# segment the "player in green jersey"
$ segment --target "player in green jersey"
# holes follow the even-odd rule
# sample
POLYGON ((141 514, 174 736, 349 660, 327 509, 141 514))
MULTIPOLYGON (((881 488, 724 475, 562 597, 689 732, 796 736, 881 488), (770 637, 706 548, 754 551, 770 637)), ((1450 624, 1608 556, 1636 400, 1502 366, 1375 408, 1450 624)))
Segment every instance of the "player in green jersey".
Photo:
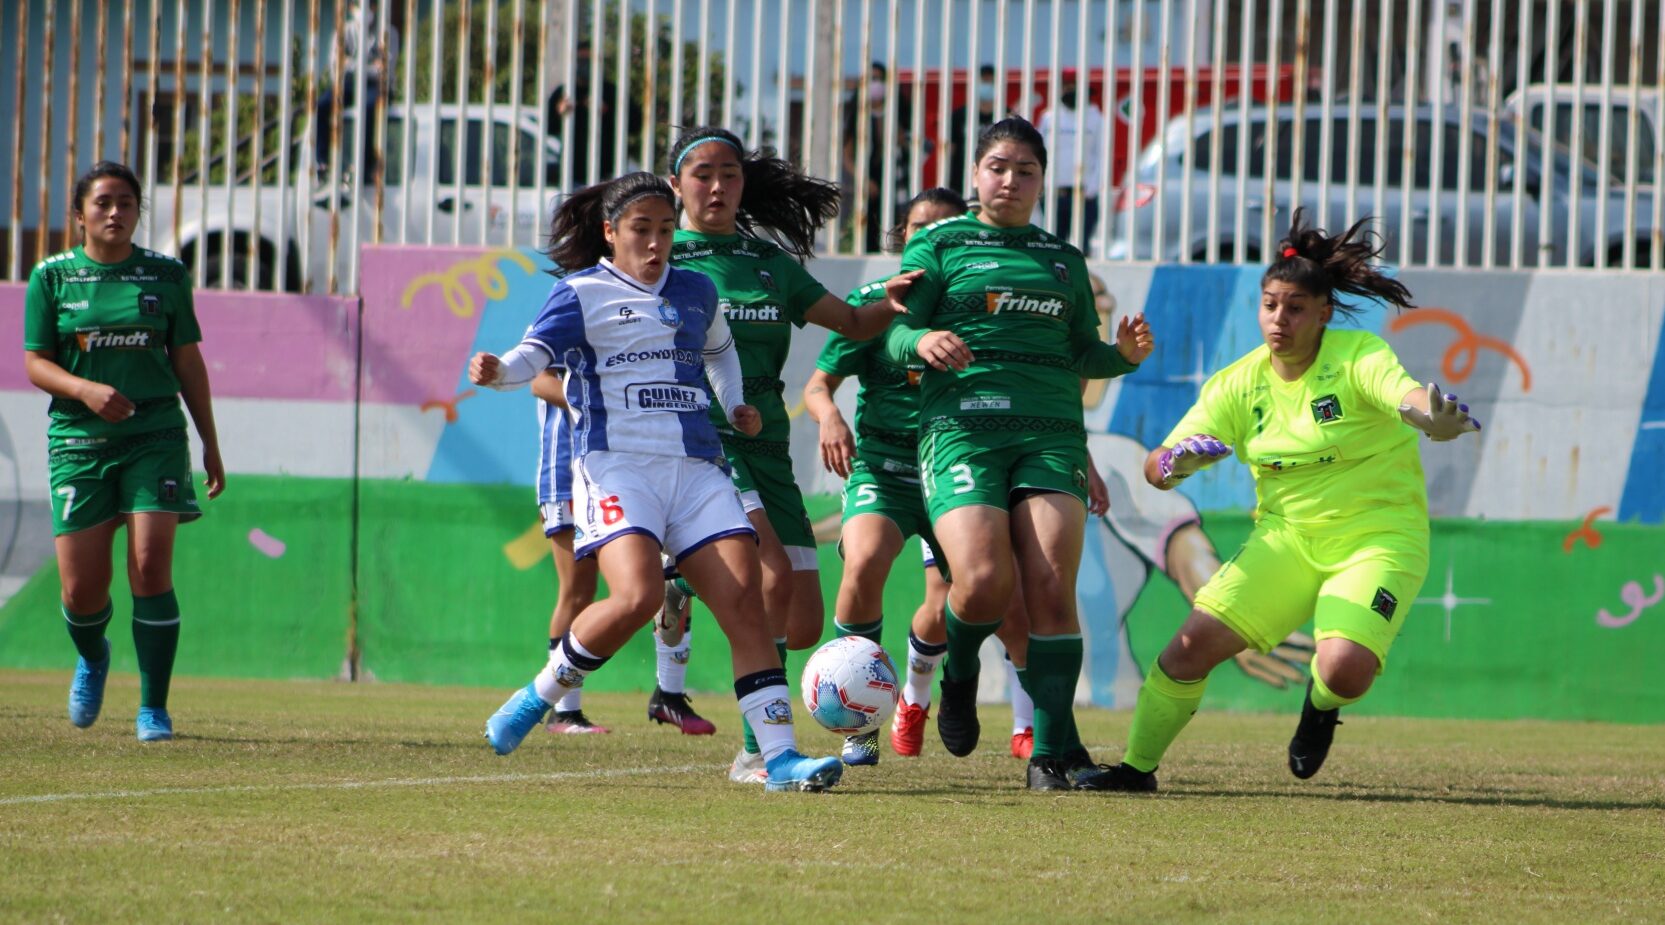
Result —
MULTIPOLYGON (((733 432, 716 402, 711 407, 750 520, 758 530, 766 614, 778 644, 790 649, 812 648, 820 639, 824 622, 815 540, 793 472, 789 452, 789 422, 782 379, 793 327, 813 323, 860 341, 880 335, 899 311, 910 279, 902 275, 888 282, 886 297, 860 309, 831 294, 804 269, 800 261, 811 256, 816 229, 836 213, 840 193, 834 184, 805 176, 768 152, 746 152, 738 136, 721 128, 699 127, 685 131, 668 150, 671 182, 681 199, 683 220, 672 249, 672 264, 701 272, 713 279, 740 355, 746 398, 762 413, 762 430, 753 438, 733 432)), ((758 765, 749 734, 730 774, 737 781, 758 781, 758 765)))
POLYGON ((960 755, 974 748, 980 731, 975 713, 979 646, 998 626, 1016 588, 1020 587, 1031 621, 1026 682, 1037 711, 1027 785, 1036 789, 1093 789, 1103 775, 1079 741, 1072 710, 1084 651, 1073 594, 1083 545, 1089 468, 1079 380, 1130 373, 1155 347, 1142 315, 1121 320, 1114 345, 1101 341, 1089 275, 1081 252, 1030 223, 1047 167, 1044 140, 1027 121, 1011 117, 986 128, 974 153, 979 211, 935 224, 912 238, 903 254, 902 269, 923 271, 907 296, 909 310, 887 334, 886 349, 897 363, 918 357, 930 365, 923 378, 919 462, 932 528, 954 576, 946 609, 948 652, 943 668, 938 728, 949 751, 960 755))
MULTIPOLYGON (((822 466, 845 479, 843 513, 839 549, 845 564, 835 606, 834 627, 839 635, 861 635, 879 644, 883 622, 882 595, 891 567, 909 535, 919 535, 926 551, 925 576, 927 596, 910 625, 907 680, 892 730, 892 748, 902 756, 919 756, 930 702, 929 685, 946 649, 943 608, 949 585, 935 565, 928 518, 920 486, 917 463, 919 383, 926 365, 919 359, 903 367, 892 362, 877 341, 856 342, 835 333, 829 337, 803 393, 806 413, 819 424, 822 466), (860 379, 853 433, 832 397, 851 375, 860 379)), ((1029 625, 1020 594, 1015 594, 998 634, 1007 651, 1008 685, 1014 709, 1013 755, 1027 759, 1032 736, 1032 705, 1017 680, 1024 664, 1029 625)), ((887 249, 896 254, 916 232, 934 223, 967 212, 965 199, 944 187, 922 191, 907 205, 902 222, 887 235, 887 249)), ((847 737, 842 756, 849 765, 870 765, 878 762, 878 731, 847 737)), ((883 279, 853 290, 847 301, 859 305, 884 297, 883 279)))
POLYGON ((1290 232, 1263 278, 1258 320, 1265 343, 1208 379, 1196 403, 1145 463, 1145 479, 1161 490, 1233 452, 1251 469, 1257 492, 1256 525, 1241 549, 1196 593, 1191 613, 1152 666, 1140 691, 1124 761, 1108 773, 1115 790, 1154 791, 1156 765, 1198 707, 1211 669, 1248 647, 1266 652, 1311 618, 1317 643, 1306 702, 1288 750, 1290 771, 1304 780, 1317 772, 1327 756, 1341 707, 1362 698, 1382 669, 1428 569, 1429 534, 1426 489, 1416 438, 1418 431, 1443 442, 1480 428, 1455 397, 1410 378, 1387 343, 1372 332, 1329 328, 1335 313, 1353 314, 1340 295, 1375 298, 1404 309, 1412 307, 1410 292, 1371 265, 1381 250, 1359 223, 1336 237, 1306 226, 1298 210, 1290 232))
POLYGON ((225 483, 187 268, 177 260, 131 244, 141 208, 140 182, 126 166, 102 161, 77 181, 72 194, 72 219, 82 227, 82 245, 41 261, 28 278, 25 317, 25 369, 32 384, 50 394, 48 446, 52 509, 63 614, 79 657, 67 705, 73 725, 89 727, 99 715, 111 655, 105 631, 111 617, 112 541, 118 526, 128 529, 128 572, 133 598, 132 630, 142 682, 136 732, 141 741, 168 740, 173 734, 167 703, 181 615, 173 587, 172 563, 176 526, 202 516, 194 494, 182 396, 201 440, 208 498, 218 497, 225 483))

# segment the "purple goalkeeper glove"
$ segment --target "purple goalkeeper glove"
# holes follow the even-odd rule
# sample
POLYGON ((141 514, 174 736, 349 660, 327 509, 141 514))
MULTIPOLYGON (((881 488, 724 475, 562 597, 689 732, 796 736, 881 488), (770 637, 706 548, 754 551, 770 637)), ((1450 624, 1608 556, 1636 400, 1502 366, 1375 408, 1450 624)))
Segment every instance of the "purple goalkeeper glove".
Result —
POLYGON ((1399 409, 1402 420, 1425 433, 1432 441, 1441 442, 1456 439, 1463 434, 1480 430, 1480 423, 1468 415, 1468 405, 1460 403, 1456 394, 1442 393, 1438 385, 1430 383, 1426 389, 1429 410, 1425 412, 1409 404, 1400 404, 1399 409))
POLYGON ((1186 478, 1197 471, 1232 454, 1231 448, 1212 435, 1201 434, 1180 439, 1172 448, 1164 450, 1158 461, 1162 482, 1167 483, 1186 478))

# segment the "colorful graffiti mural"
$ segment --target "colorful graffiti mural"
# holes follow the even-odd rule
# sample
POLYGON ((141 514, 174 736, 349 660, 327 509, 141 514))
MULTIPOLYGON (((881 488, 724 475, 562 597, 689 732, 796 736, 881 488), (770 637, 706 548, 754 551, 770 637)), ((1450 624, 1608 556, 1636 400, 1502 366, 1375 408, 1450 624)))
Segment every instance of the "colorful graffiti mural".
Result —
MULTIPOLYGON (((530 492, 536 453, 532 396, 475 390, 464 379, 469 354, 514 344, 548 292, 547 261, 531 250, 378 247, 365 250, 363 301, 202 292, 198 299, 231 481, 227 494, 181 534, 179 580, 187 608, 183 671, 237 676, 320 677, 354 666, 361 677, 452 683, 512 683, 536 665, 555 583, 530 492)), ((1394 665, 1363 710, 1412 715, 1482 715, 1665 721, 1665 681, 1658 680, 1665 620, 1665 275, 1423 271, 1401 275, 1425 309, 1394 316, 1366 305, 1357 323, 1388 338, 1413 374, 1458 390, 1487 426, 1480 439, 1424 448, 1434 526, 1433 569, 1393 655, 1394 665)), ((1090 523, 1077 596, 1089 645, 1081 699, 1108 706, 1130 706, 1145 667, 1186 613, 1190 594, 1248 532, 1254 491, 1242 466, 1220 465, 1169 494, 1150 490, 1138 472, 1145 454, 1184 412, 1209 374, 1256 345, 1257 267, 1099 267, 1114 313, 1145 310, 1160 346, 1141 371, 1087 393, 1091 449, 1112 493, 1111 513, 1090 523)), ((12 363, 0 364, 0 665, 64 666, 68 651, 52 606, 57 594, 46 505, 43 398, 12 363)), ((1247 656, 1215 677, 1210 707, 1288 710, 1298 703, 1310 640, 1298 635, 1269 656, 1247 656)), ((794 459, 825 540, 836 527, 838 481, 818 468, 813 422, 794 418, 794 459)), ((922 587, 918 570, 899 568, 886 592, 887 645, 899 651, 922 587)), ((709 622, 697 624, 692 683, 698 690, 726 688, 727 649, 709 622)), ((641 638, 595 681, 604 690, 651 687, 652 644, 641 638)), ((845 291, 887 270, 885 261, 821 260, 811 268, 832 290, 845 291)), ((22 287, 0 287, 0 348, 18 355, 22 287)), ((806 379, 823 336, 813 328, 797 335, 787 373, 789 396, 806 379)), ((821 548, 826 594, 836 589, 838 559, 829 542, 821 548)), ((998 696, 1001 673, 988 671, 984 694, 998 696)))

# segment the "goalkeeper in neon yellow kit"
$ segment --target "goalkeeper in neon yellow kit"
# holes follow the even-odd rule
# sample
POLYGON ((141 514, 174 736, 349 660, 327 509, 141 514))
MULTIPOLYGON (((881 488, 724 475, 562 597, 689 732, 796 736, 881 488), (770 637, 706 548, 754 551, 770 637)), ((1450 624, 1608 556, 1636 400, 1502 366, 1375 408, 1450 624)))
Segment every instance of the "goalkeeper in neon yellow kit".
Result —
POLYGON ((1161 490, 1234 452, 1251 470, 1257 490, 1256 524, 1242 548, 1197 592, 1192 612, 1152 666, 1140 691, 1123 762, 1109 771, 1116 790, 1154 791, 1156 765, 1199 706, 1210 670, 1248 647, 1266 652, 1311 617, 1317 649, 1301 720, 1289 747, 1289 767, 1297 778, 1310 778, 1327 756, 1341 707, 1363 697, 1380 671, 1428 569, 1429 532, 1426 493, 1417 432, 1447 441, 1480 428, 1454 396, 1410 378, 1387 343, 1369 331, 1330 329, 1333 314, 1352 312, 1336 295, 1373 297, 1403 309, 1412 307, 1409 290, 1371 265, 1379 251, 1359 223, 1336 237, 1303 225, 1300 213, 1263 280, 1258 322, 1266 343, 1210 377, 1194 406, 1146 461, 1145 477, 1161 490))

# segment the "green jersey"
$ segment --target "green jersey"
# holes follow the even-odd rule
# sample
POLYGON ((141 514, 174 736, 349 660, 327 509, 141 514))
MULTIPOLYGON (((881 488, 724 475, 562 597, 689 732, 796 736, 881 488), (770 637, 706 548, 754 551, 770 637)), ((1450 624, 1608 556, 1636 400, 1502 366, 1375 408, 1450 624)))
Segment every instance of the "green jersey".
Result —
MULTIPOLYGON (((855 413, 855 429, 858 451, 906 463, 910 467, 916 465, 918 437, 918 419, 921 400, 920 384, 927 365, 915 355, 908 364, 897 363, 884 349, 880 338, 857 342, 834 332, 829 337, 817 361, 817 368, 831 375, 858 378, 860 382, 855 413)), ((885 278, 853 290, 845 301, 858 307, 882 300, 885 296, 885 278)))
POLYGON ((1425 484, 1415 430, 1401 421, 1397 407, 1405 395, 1420 386, 1403 368, 1387 342, 1367 331, 1328 329, 1310 368, 1295 382, 1284 381, 1272 369, 1265 344, 1208 378, 1198 399, 1164 442, 1168 447, 1194 434, 1209 434, 1232 446, 1239 461, 1249 466, 1256 486, 1258 514, 1276 514, 1307 535, 1343 536, 1385 529, 1426 533, 1428 516, 1425 484))
POLYGON ((78 400, 54 397, 49 408, 49 437, 77 440, 105 440, 186 426, 178 398, 180 387, 167 350, 201 340, 187 269, 179 260, 138 247, 121 263, 105 264, 90 259, 79 246, 41 261, 31 273, 26 294, 24 347, 28 350, 53 351, 57 364, 76 376, 113 387, 137 406, 133 416, 119 423, 107 422, 78 400))
MULTIPOLYGON (((710 235, 688 230, 677 230, 670 259, 676 266, 701 272, 713 280, 738 352, 746 400, 759 410, 763 426, 755 439, 783 443, 789 442, 789 419, 783 398, 784 386, 781 376, 787 361, 793 326, 803 327, 806 312, 828 292, 793 258, 773 243, 738 234, 710 235)), ((724 435, 733 434, 724 410, 714 400, 710 406, 711 420, 724 435)))
POLYGON ((928 430, 1082 430, 1083 414, 1079 381, 1085 369, 1111 364, 1114 376, 1136 369, 1097 336, 1098 321, 1084 255, 1071 245, 1037 227, 1002 228, 982 223, 971 213, 939 222, 913 235, 903 255, 901 271, 924 270, 905 297, 909 309, 886 335, 886 349, 893 361, 902 362, 916 355, 913 349, 928 330, 941 329, 956 333, 972 351, 974 360, 964 371, 927 370, 923 378, 922 426, 928 430))

